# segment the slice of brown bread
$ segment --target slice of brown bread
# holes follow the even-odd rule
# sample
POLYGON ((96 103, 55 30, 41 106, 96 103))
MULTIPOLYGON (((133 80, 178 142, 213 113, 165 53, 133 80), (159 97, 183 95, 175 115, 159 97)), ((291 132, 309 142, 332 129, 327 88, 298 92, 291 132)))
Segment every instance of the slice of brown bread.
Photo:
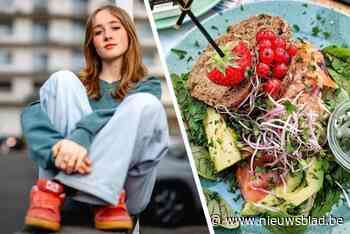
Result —
MULTIPOLYGON (((224 105, 229 108, 232 108, 240 104, 247 96, 250 92, 252 86, 249 78, 246 79, 237 86, 229 87, 218 85, 207 78, 208 70, 208 66, 212 53, 214 52, 212 47, 208 46, 199 57, 193 66, 188 79, 187 85, 192 96, 202 101, 211 106, 215 107, 224 105)), ((248 43, 250 50, 254 49, 256 45, 255 37, 257 32, 262 29, 271 29, 278 35, 289 41, 291 37, 291 33, 288 24, 280 17, 276 17, 264 14, 253 16, 236 24, 229 26, 227 31, 228 32, 216 39, 217 44, 221 47, 228 43, 237 43, 242 40, 248 43)))

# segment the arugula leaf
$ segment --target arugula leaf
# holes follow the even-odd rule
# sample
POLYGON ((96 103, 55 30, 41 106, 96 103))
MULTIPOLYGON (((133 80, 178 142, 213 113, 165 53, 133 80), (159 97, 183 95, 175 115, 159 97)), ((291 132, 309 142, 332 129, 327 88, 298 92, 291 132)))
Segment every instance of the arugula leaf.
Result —
POLYGON ((325 102, 333 109, 336 104, 340 101, 344 100, 346 98, 350 95, 350 49, 346 48, 341 48, 334 46, 330 46, 323 49, 322 52, 325 55, 326 65, 329 75, 333 78, 336 83, 338 87, 333 94, 326 90, 326 95, 322 95, 326 97, 325 102), (343 89, 348 94, 344 95, 343 89), (336 101, 331 99, 332 98, 336 98, 336 101))
POLYGON ((171 78, 173 83, 178 102, 180 106, 183 118, 187 125, 187 130, 190 142, 191 142, 199 146, 207 146, 207 140, 203 124, 203 120, 206 116, 207 112, 207 105, 193 98, 190 94, 187 88, 186 84, 188 77, 188 73, 180 75, 171 74, 171 78))

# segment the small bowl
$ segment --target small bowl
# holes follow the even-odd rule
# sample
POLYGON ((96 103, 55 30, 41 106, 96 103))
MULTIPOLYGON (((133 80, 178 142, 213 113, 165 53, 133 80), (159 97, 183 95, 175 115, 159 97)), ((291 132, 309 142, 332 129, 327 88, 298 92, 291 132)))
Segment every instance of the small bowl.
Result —
POLYGON ((337 136, 338 131, 336 127, 336 123, 339 118, 345 114, 345 113, 350 112, 350 99, 347 99, 341 103, 337 105, 337 106, 331 115, 329 119, 327 130, 327 140, 332 152, 334 155, 338 163, 345 169, 350 172, 350 151, 348 152, 344 152, 344 151, 339 143, 339 140, 337 136))

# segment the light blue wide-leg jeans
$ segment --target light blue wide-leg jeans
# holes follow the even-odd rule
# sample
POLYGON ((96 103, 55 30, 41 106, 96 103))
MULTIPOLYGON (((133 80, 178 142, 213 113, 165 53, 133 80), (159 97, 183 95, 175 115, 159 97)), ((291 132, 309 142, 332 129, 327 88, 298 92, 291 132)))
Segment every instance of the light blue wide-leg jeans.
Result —
MULTIPOLYGON (((92 172, 86 175, 74 174, 67 174, 60 172, 56 174, 50 170, 39 168, 39 178, 55 179, 66 185, 84 193, 88 196, 94 197, 111 204, 117 204, 119 194, 124 187, 127 195, 127 206, 130 214, 138 214, 145 209, 150 200, 156 177, 156 167, 160 159, 166 154, 168 147, 168 129, 165 111, 160 101, 153 95, 146 93, 136 93, 125 98, 116 109, 114 114, 109 121, 98 133, 94 138, 88 156, 92 161, 92 172)), ((66 138, 74 128, 77 122, 92 112, 85 89, 80 80, 71 71, 60 71, 51 75, 40 90, 40 96, 41 106, 48 115, 55 128, 66 138)), ((97 202, 91 199, 91 204, 97 202)), ((85 201, 90 203, 89 198, 85 201)))

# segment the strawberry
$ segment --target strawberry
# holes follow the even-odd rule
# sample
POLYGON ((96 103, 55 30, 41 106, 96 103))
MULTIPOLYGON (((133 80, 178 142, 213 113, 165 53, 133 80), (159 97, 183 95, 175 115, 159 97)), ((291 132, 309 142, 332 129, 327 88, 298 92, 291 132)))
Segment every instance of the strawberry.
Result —
POLYGON ((223 74, 216 68, 213 69, 213 70, 208 73, 208 78, 214 82, 215 83, 220 83, 220 81, 225 79, 224 74, 223 74))
POLYGON ((236 53, 238 55, 242 55, 248 52, 250 52, 248 46, 245 42, 240 41, 232 50, 232 52, 236 53))
POLYGON ((226 75, 226 79, 229 83, 231 87, 231 85, 236 85, 240 83, 244 78, 244 70, 240 67, 235 67, 229 66, 225 69, 226 75))
POLYGON ((212 61, 211 66, 208 71, 208 79, 219 85, 227 86, 231 86, 238 85, 245 77, 245 73, 248 68, 252 66, 252 56, 249 48, 246 43, 241 41, 237 45, 232 48, 230 44, 223 48, 223 51, 225 55, 222 59, 216 52, 211 58, 212 61))
POLYGON ((239 84, 244 78, 244 73, 242 69, 238 67, 227 66, 225 70, 225 74, 224 74, 217 69, 215 68, 211 71, 208 74, 208 78, 215 83, 219 85, 226 86, 231 86, 239 84))

